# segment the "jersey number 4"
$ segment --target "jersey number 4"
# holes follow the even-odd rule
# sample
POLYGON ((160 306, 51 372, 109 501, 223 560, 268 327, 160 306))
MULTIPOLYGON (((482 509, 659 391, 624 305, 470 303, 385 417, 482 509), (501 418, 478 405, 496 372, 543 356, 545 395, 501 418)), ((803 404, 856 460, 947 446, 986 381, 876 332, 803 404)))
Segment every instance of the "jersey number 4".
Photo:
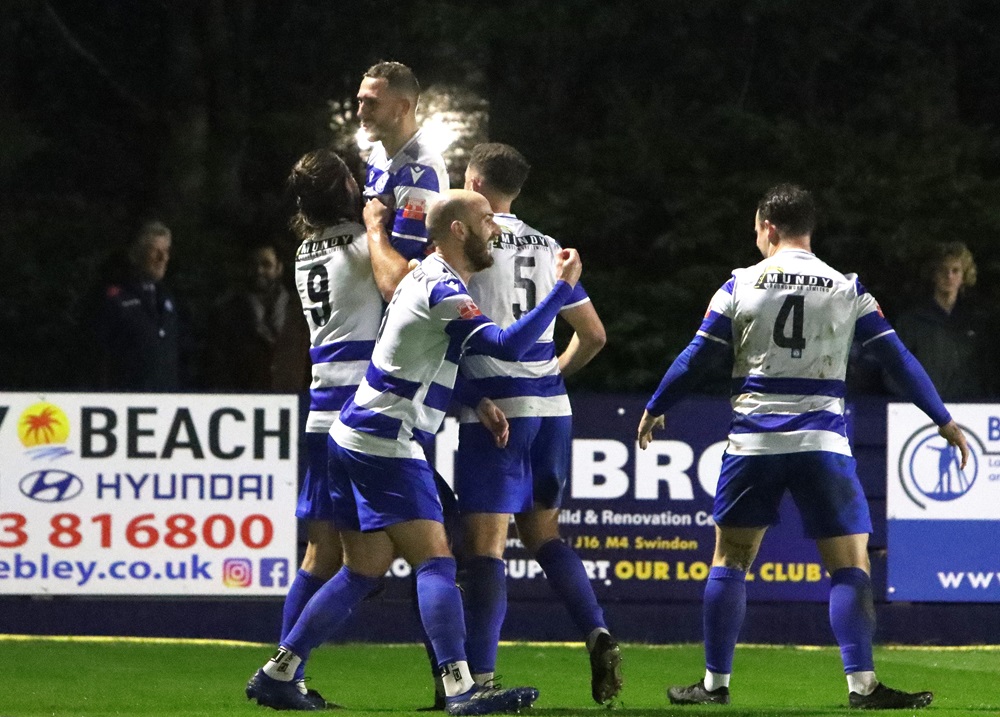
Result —
POLYGON ((787 297, 778 312, 773 329, 773 342, 780 347, 790 349, 792 358, 801 358, 806 342, 803 334, 804 314, 804 295, 796 294, 787 297), (789 316, 791 319, 791 335, 787 334, 789 316))

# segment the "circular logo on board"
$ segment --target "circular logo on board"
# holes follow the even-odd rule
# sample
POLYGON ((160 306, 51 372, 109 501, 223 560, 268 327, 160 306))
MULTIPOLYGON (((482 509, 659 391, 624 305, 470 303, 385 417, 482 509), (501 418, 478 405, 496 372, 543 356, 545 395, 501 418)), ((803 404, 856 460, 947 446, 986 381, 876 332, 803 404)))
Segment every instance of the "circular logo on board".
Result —
POLYGON ((900 454, 898 469, 899 479, 908 497, 918 506, 925 509, 931 501, 940 503, 953 501, 967 494, 974 484, 978 475, 982 455, 984 450, 977 437, 965 427, 961 426, 968 440, 970 455, 965 469, 961 468, 961 455, 958 448, 950 445, 939 433, 935 425, 927 425, 908 437, 900 454))

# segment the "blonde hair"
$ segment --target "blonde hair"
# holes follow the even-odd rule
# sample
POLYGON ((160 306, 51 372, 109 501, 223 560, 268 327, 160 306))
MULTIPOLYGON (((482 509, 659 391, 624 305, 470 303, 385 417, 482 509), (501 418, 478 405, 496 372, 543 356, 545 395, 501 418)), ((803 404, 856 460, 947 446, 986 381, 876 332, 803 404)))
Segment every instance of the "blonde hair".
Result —
POLYGON ((977 277, 977 267, 972 253, 962 241, 954 241, 935 244, 925 265, 925 278, 932 282, 936 272, 946 261, 959 260, 962 267, 963 278, 962 289, 976 285, 977 277))

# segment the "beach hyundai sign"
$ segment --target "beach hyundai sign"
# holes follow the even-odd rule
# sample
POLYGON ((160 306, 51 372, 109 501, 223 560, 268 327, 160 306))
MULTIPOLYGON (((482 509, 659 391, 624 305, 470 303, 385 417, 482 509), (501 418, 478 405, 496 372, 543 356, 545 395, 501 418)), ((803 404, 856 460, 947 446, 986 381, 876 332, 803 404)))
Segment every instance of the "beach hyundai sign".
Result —
POLYGON ((947 407, 966 435, 971 453, 963 470, 958 449, 948 445, 925 415, 911 404, 889 404, 887 408, 887 484, 888 599, 893 601, 1000 602, 1000 563, 997 559, 997 539, 1000 534, 1000 405, 976 404, 954 404, 947 407))
POLYGON ((299 428, 297 395, 126 394, 52 394, 8 393, 0 397, 0 594, 101 595, 284 595, 296 568, 295 502, 297 493, 299 428))

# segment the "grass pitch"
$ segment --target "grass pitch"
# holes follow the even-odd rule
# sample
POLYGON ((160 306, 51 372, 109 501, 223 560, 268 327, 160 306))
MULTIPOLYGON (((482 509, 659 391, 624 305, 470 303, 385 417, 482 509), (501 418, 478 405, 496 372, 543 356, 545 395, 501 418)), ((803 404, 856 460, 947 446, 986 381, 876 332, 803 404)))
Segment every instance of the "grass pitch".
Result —
MULTIPOLYGON (((242 692, 247 679, 270 656, 272 646, 201 641, 160 641, 107 638, 25 638, 0 635, 0 717, 98 717, 128 715, 158 717, 249 715, 264 717, 275 713, 248 702, 242 692)), ((623 645, 625 688, 613 711, 622 717, 678 715, 682 717, 748 717, 859 714, 846 708, 847 694, 836 648, 739 646, 734 667, 733 702, 729 707, 673 707, 664 696, 666 685, 692 683, 704 673, 701 645, 657 646, 623 645)), ((325 646, 314 653, 309 670, 312 682, 327 698, 347 707, 339 714, 378 717, 390 714, 412 714, 433 702, 433 688, 422 646, 350 644, 325 646)), ((905 690, 932 689, 936 700, 923 714, 929 717, 977 716, 1000 713, 1000 650, 985 647, 953 649, 880 648, 875 654, 880 680, 905 690)), ((582 646, 521 643, 501 646, 498 669, 506 685, 536 685, 542 694, 530 714, 541 717, 601 714, 606 710, 590 701, 588 656, 582 646)))

